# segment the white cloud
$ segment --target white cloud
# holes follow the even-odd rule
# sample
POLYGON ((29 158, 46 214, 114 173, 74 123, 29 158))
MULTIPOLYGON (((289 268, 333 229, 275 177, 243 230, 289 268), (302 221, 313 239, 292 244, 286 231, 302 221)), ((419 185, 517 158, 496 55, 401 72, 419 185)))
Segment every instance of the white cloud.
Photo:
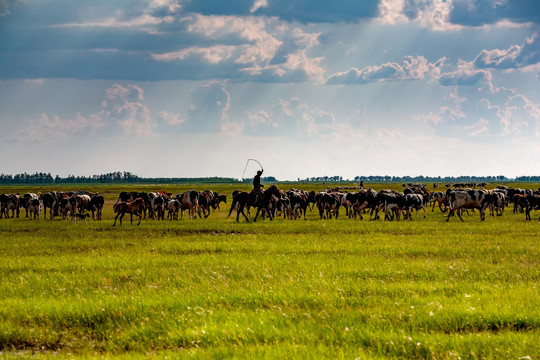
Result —
POLYGON ((178 51, 170 52, 159 54, 152 54, 152 59, 159 61, 171 61, 180 60, 182 61, 191 58, 199 59, 209 64, 216 64, 231 59, 234 53, 241 49, 237 46, 215 45, 217 46, 205 47, 191 47, 178 51))
POLYGON ((178 126, 182 125, 185 121, 185 119, 181 114, 177 114, 165 111, 160 111, 158 114, 161 119, 165 121, 166 124, 173 126, 178 126))
POLYGON ((537 0, 522 0, 518 1, 504 0, 487 1, 485 0, 451 0, 451 8, 450 21, 455 24, 459 24, 464 26, 479 27, 487 25, 495 24, 499 26, 508 26, 515 27, 518 23, 523 27, 531 26, 531 24, 540 23, 540 8, 537 0))
POLYGON ((431 125, 436 131, 439 136, 459 138, 464 136, 483 137, 483 141, 497 142, 504 138, 531 138, 540 135, 540 106, 526 96, 518 93, 514 90, 501 88, 494 92, 489 88, 479 89, 457 88, 446 97, 447 104, 440 107, 438 111, 415 116, 414 118, 431 125), (467 94, 467 96, 458 96, 458 90, 467 94))
POLYGON ((50 116, 45 113, 41 113, 38 119, 30 121, 26 127, 14 134, 5 137, 1 140, 10 142, 17 141, 40 141, 51 140, 94 133, 105 126, 104 122, 100 116, 96 114, 85 117, 78 112, 74 119, 65 119, 56 115, 50 116))
POLYGON ((409 19, 404 13, 405 0, 381 0, 379 3, 379 17, 375 20, 383 24, 388 24, 395 25, 395 24, 407 22, 409 19))
POLYGON ((439 79, 439 83, 443 86, 469 86, 476 85, 481 83, 485 83, 491 85, 492 78, 492 74, 487 70, 477 70, 463 69, 459 69, 455 71, 442 74, 439 79))
POLYGON ((150 110, 141 102, 144 98, 144 92, 142 88, 136 85, 131 84, 124 87, 118 84, 113 84, 106 92, 107 98, 102 104, 102 117, 110 123, 119 125, 122 128, 124 135, 148 136, 153 134, 152 129, 155 125, 150 115, 150 110))
POLYGON ((534 0, 512 1, 503 0, 499 1, 472 0, 381 0, 378 7, 380 16, 375 20, 380 23, 393 25, 412 21, 417 22, 419 26, 435 31, 456 31, 468 27, 479 27, 494 24, 498 27, 524 27, 540 21, 538 2, 534 0))
POLYGON ((425 57, 421 56, 414 57, 412 56, 405 56, 401 63, 387 63, 380 65, 366 67, 361 70, 353 68, 345 72, 336 73, 330 76, 325 83, 330 84, 365 84, 377 82, 399 81, 408 80, 420 80, 426 78, 434 78, 438 77, 445 60, 445 58, 440 59, 434 63, 430 63, 425 57))
POLYGON ((469 135, 472 136, 477 136, 487 132, 489 129, 489 122, 485 119, 479 119, 478 121, 473 124, 469 126, 465 126, 464 129, 470 131, 469 135))
POLYGON ((250 10, 251 13, 253 13, 262 8, 264 8, 268 6, 268 4, 267 0, 255 0, 253 5, 251 9, 250 10))
POLYGON ((482 50, 472 63, 473 67, 480 68, 507 69, 513 69, 526 68, 529 70, 540 65, 540 41, 536 33, 533 37, 526 38, 524 42, 520 45, 513 45, 507 49, 482 50))
POLYGON ((271 111, 262 110, 255 113, 247 111, 244 116, 243 132, 249 135, 291 137, 297 136, 302 137, 306 136, 319 138, 334 137, 338 136, 342 126, 336 122, 335 116, 332 112, 323 110, 318 108, 311 108, 299 98, 284 99, 280 98, 272 107, 271 111))
POLYGON ((461 27, 450 22, 450 15, 452 8, 452 1, 438 0, 414 0, 409 2, 409 7, 417 6, 417 14, 416 18, 422 27, 437 31, 448 31, 461 29, 461 27))
POLYGON ((208 39, 223 40, 231 36, 236 36, 246 44, 236 46, 240 53, 234 61, 243 64, 269 61, 278 49, 282 42, 266 30, 266 24, 264 19, 253 17, 223 16, 206 16, 195 14, 193 17, 193 22, 188 27, 188 31, 193 33, 202 35, 208 39))
POLYGON ((500 108, 498 113, 500 121, 503 126, 503 135, 517 134, 522 135, 529 135, 536 136, 540 135, 540 105, 535 104, 523 95, 518 94, 509 97, 507 102, 500 108))
POLYGON ((379 4, 379 16, 376 20, 381 23, 394 25, 400 23, 414 21, 418 23, 420 27, 427 28, 436 31, 441 31, 458 30, 463 27, 450 22, 450 15, 452 8, 452 1, 438 0, 381 0, 379 4))
POLYGON ((446 98, 451 105, 447 105, 441 106, 437 112, 431 112, 425 115, 417 115, 412 118, 423 121, 426 120, 428 124, 434 125, 435 126, 449 122, 454 122, 458 120, 467 117, 462 109, 462 104, 467 101, 467 99, 458 95, 457 91, 448 94, 446 98))
POLYGON ((228 113, 230 105, 230 95, 225 86, 222 82, 213 81, 197 87, 191 91, 191 101, 188 113, 188 117, 182 127, 188 132, 212 132, 233 131, 234 127, 230 125, 228 113))
POLYGON ((200 46, 192 46, 176 51, 161 53, 152 53, 152 58, 157 61, 175 61, 198 60, 211 65, 229 66, 234 72, 229 71, 231 78, 246 77, 250 79, 264 81, 302 81, 307 79, 322 80, 325 69, 321 64, 323 59, 319 57, 310 57, 307 51, 318 44, 319 33, 309 33, 297 27, 270 18, 227 16, 205 16, 198 14, 193 14, 190 18, 190 23, 186 29, 191 33, 203 36, 211 42, 231 43, 239 43, 232 45, 217 44, 204 47, 200 46))
POLYGON ((118 84, 113 84, 106 92, 106 98, 102 101, 100 110, 87 116, 83 116, 78 111, 74 119, 66 119, 55 115, 41 114, 38 120, 29 122, 27 126, 14 135, 3 139, 9 141, 25 141, 34 140, 41 141, 72 136, 83 136, 98 133, 128 136, 152 136, 155 124, 150 115, 150 111, 142 102, 145 93, 141 87, 131 84, 124 87, 118 84))

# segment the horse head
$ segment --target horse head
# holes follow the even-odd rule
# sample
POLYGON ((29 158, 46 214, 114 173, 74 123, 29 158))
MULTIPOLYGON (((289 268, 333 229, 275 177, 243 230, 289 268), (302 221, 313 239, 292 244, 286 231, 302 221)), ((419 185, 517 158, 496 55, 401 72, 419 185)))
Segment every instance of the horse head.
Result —
POLYGON ((273 185, 264 191, 269 194, 274 195, 279 198, 280 196, 280 192, 276 185, 273 185))

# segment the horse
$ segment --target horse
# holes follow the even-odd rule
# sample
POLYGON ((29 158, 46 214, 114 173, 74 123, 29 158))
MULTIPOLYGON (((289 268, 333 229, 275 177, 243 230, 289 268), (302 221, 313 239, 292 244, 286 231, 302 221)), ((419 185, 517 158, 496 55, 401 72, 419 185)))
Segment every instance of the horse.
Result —
POLYGON ((102 218, 102 212, 104 207, 105 201, 104 197, 101 195, 96 194, 96 195, 92 197, 89 206, 89 208, 92 213, 92 218, 94 219, 101 220, 102 218))
POLYGON ((250 193, 242 191, 235 190, 232 194, 233 199, 229 213, 227 219, 231 214, 234 208, 237 212, 236 222, 239 222, 239 215, 242 214, 248 223, 250 221, 244 211, 245 208, 251 206, 252 201, 250 193))
POLYGON ((270 220, 273 220, 277 203, 281 196, 279 189, 274 185, 265 190, 252 190, 251 194, 255 197, 254 203, 254 207, 257 207, 257 211, 254 220, 255 223, 258 216, 261 211, 262 210, 268 214, 270 220))
POLYGON ((130 214, 130 220, 132 226, 133 219, 133 215, 139 216, 139 221, 137 225, 140 225, 142 219, 141 210, 145 210, 145 203, 142 198, 138 198, 131 202, 120 202, 114 205, 113 209, 116 214, 117 212, 113 226, 115 226, 117 219, 120 218, 120 225, 122 225, 122 219, 125 214, 128 213, 130 214))

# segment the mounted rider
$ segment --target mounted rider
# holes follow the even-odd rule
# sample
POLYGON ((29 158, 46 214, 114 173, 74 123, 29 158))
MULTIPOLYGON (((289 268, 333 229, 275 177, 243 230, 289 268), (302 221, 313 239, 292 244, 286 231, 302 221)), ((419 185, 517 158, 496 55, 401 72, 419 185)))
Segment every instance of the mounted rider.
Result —
POLYGON ((257 191, 261 191, 263 186, 261 183, 261 176, 263 172, 263 169, 262 169, 258 171, 253 180, 253 190, 257 191))

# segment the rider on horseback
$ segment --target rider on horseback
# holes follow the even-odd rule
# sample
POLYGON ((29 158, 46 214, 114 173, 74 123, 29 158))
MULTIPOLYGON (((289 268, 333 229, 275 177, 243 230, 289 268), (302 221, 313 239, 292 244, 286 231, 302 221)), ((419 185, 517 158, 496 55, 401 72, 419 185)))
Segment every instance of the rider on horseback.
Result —
POLYGON ((262 169, 258 171, 253 180, 253 185, 254 189, 252 190, 256 190, 260 191, 263 186, 261 183, 261 176, 263 172, 263 169, 262 169))

